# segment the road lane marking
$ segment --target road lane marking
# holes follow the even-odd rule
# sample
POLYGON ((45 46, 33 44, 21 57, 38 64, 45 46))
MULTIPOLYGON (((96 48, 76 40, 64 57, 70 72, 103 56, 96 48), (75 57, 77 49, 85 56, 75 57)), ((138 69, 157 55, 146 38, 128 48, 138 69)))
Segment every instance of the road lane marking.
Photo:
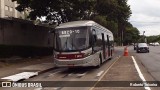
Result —
MULTIPOLYGON (((135 59, 133 56, 131 56, 134 63, 136 69, 138 73, 140 78, 141 78, 143 82, 146 82, 146 80, 143 75, 135 59)), ((143 87, 147 90, 151 90, 151 88, 149 87, 143 87)))
POLYGON ((38 74, 38 72, 23 72, 13 75, 1 78, 1 79, 5 79, 10 80, 16 82, 23 79, 27 79, 33 76, 39 75, 38 74))
POLYGON ((101 72, 97 73, 96 77, 98 77, 102 75, 104 71, 99 71, 101 72))
POLYGON ((102 75, 98 80, 93 86, 94 87, 92 87, 88 90, 93 90, 96 85, 97 85, 99 81, 101 81, 105 74, 107 74, 107 73, 110 69, 120 58, 121 57, 117 57, 117 61, 116 59, 109 67, 102 75))
POLYGON ((87 72, 83 72, 85 73, 77 74, 76 73, 77 77, 81 77, 87 74, 87 72))
POLYGON ((36 88, 33 90, 42 90, 44 88, 36 88))
POLYGON ((70 76, 74 74, 72 73, 71 73, 66 76, 70 76))
POLYGON ((47 75, 50 76, 48 77, 53 76, 58 73, 62 72, 63 71, 59 71, 55 72, 51 74, 47 75))

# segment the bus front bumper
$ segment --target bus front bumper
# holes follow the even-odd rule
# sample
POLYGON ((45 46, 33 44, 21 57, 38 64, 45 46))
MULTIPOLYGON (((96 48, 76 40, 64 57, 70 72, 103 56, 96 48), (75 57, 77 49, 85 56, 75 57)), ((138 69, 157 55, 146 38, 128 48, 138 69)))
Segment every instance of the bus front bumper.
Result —
POLYGON ((71 66, 75 67, 79 67, 83 66, 81 67, 93 66, 97 66, 99 64, 99 60, 97 59, 99 59, 99 55, 91 55, 89 56, 84 58, 78 59, 64 59, 66 60, 60 59, 54 59, 54 63, 55 67, 66 67, 71 66))

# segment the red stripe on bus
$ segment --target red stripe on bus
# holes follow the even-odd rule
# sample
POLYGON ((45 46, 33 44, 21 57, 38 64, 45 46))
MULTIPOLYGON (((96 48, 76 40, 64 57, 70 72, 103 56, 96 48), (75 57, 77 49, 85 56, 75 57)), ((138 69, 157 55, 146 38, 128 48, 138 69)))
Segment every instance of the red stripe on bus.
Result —
POLYGON ((81 54, 57 54, 57 59, 77 59, 84 58, 84 53, 79 53, 81 54))

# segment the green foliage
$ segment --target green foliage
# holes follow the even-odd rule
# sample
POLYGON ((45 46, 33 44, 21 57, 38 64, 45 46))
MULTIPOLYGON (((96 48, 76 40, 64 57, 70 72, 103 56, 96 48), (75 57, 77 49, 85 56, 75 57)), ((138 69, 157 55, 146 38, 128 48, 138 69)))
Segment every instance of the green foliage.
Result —
POLYGON ((127 4, 127 0, 11 0, 14 1, 18 1, 16 2, 20 5, 17 8, 18 11, 23 11, 28 8, 31 10, 30 14, 30 18, 32 19, 36 19, 36 17, 47 16, 48 18, 48 20, 56 20, 64 22, 69 21, 84 19, 90 19, 96 15, 102 15, 107 17, 107 19, 109 19, 113 21, 117 21, 117 20, 121 21, 128 20, 129 17, 131 13, 129 6, 127 4), (60 15, 61 19, 59 17, 60 15))
POLYGON ((94 8, 95 0, 12 0, 14 1, 18 1, 16 2, 20 5, 16 8, 18 11, 23 11, 27 8, 31 9, 29 17, 33 20, 34 20, 38 17, 45 16, 47 16, 47 20, 53 21, 66 22, 76 20, 84 19, 88 19, 93 15, 91 14, 95 11, 93 10, 94 8))
POLYGON ((107 24, 106 18, 107 17, 98 15, 94 17, 93 20, 103 26, 106 26, 107 24))
POLYGON ((158 36, 148 36, 146 37, 148 42, 149 43, 160 42, 160 35, 156 35, 158 36))
POLYGON ((134 27, 129 23, 128 22, 126 29, 126 31, 124 33, 124 44, 126 44, 137 43, 139 38, 140 38, 138 29, 134 27))
POLYGON ((156 40, 156 41, 160 43, 160 36, 159 34, 156 40))
POLYGON ((107 28, 112 31, 112 32, 115 36, 118 30, 118 26, 116 22, 112 21, 106 20, 107 19, 106 16, 102 16, 98 15, 94 17, 93 20, 103 26, 107 28))
POLYGON ((97 3, 96 9, 99 14, 102 15, 106 15, 109 21, 110 20, 114 20, 116 22, 123 22, 123 23, 127 21, 131 14, 130 6, 127 4, 127 0, 98 0, 97 3))

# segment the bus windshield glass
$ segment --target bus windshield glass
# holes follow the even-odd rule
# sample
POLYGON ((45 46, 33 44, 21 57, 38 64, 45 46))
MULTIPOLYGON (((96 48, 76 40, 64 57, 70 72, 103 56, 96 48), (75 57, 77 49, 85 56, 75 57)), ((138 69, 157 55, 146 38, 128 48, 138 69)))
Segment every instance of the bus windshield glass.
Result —
POLYGON ((89 29, 86 28, 88 27, 75 27, 73 28, 68 28, 58 29, 56 30, 55 41, 54 49, 58 51, 76 51, 83 50, 89 47, 89 33, 88 35, 89 29))

